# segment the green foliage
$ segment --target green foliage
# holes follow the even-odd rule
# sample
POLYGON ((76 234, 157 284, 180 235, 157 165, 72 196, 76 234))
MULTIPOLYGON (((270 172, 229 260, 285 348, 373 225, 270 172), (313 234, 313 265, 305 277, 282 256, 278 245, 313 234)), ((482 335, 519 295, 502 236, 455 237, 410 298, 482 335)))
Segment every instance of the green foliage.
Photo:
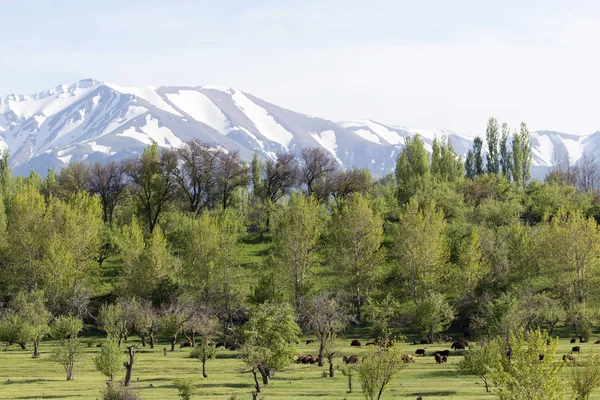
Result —
POLYGON ((116 341, 108 339, 101 347, 100 351, 93 359, 96 370, 100 372, 108 378, 111 383, 115 375, 121 371, 123 367, 122 360, 122 353, 116 341))
POLYGON ((364 357, 358 367, 358 372, 360 383, 366 398, 369 400, 379 400, 383 394, 390 381, 403 369, 408 365, 403 362, 403 345, 399 342, 392 342, 385 346, 372 346, 364 353, 364 357))
POLYGON ((490 380, 494 383, 496 396, 501 400, 531 400, 560 399, 565 398, 565 381, 559 376, 564 364, 554 361, 558 343, 557 340, 549 338, 547 333, 537 330, 529 332, 520 329, 510 332, 507 343, 496 337, 494 346, 496 353, 495 361, 489 367, 490 380), (510 351, 508 358, 506 351, 510 351))
POLYGON ((330 226, 330 261, 341 278, 344 286, 353 293, 358 318, 360 319, 361 305, 364 301, 366 294, 380 274, 380 266, 383 261, 384 254, 381 247, 383 239, 383 230, 381 218, 373 212, 366 198, 361 195, 356 194, 335 211, 330 226))
POLYGON ((486 139, 488 147, 487 160, 486 166, 487 168, 487 172, 491 174, 498 174, 500 170, 500 163, 498 149, 499 139, 498 124, 496 119, 492 117, 489 119, 488 124, 486 131, 486 139))
POLYGON ((473 167, 475 177, 484 173, 482 149, 483 145, 482 139, 479 136, 474 139, 473 146, 473 156, 474 160, 473 167))
POLYGON ((53 336, 62 340, 63 344, 57 347, 51 355, 51 360, 63 366, 66 373, 66 379, 69 381, 73 379, 74 370, 83 360, 84 347, 80 342, 77 335, 83 328, 83 322, 79 319, 68 316, 56 318, 53 328, 53 336))
POLYGON ((588 400, 595 389, 600 388, 600 354, 595 354, 589 355, 584 358, 580 358, 574 367, 570 369, 570 378, 572 387, 576 394, 576 400, 588 400))
POLYGON ((190 400, 197 391, 198 389, 196 384, 194 380, 189 378, 178 378, 173 381, 174 385, 177 389, 179 393, 179 397, 183 400, 190 400))
POLYGON ((102 392, 102 400, 139 400, 140 396, 131 389, 122 385, 108 385, 102 392))
POLYGON ((262 376, 264 384, 268 384, 272 371, 281 369, 291 364, 296 351, 295 346, 300 329, 296 323, 292 307, 286 304, 265 303, 254 308, 251 312, 250 317, 243 330, 245 341, 242 351, 243 360, 250 368, 258 370, 262 376))
POLYGON ((415 304, 414 320, 415 326, 421 333, 426 334, 430 343, 433 343, 434 335, 444 331, 448 328, 455 318, 456 312, 443 295, 437 292, 433 292, 415 304))
POLYGON ((490 342, 482 342, 478 344, 470 344, 469 349, 465 352, 464 357, 458 364, 457 367, 460 372, 464 374, 478 376, 484 383, 486 392, 490 392, 489 385, 488 376, 490 369, 495 363, 499 354, 502 354, 504 347, 498 347, 499 343, 495 340, 490 342))
POLYGON ((395 172, 400 202, 404 202, 408 200, 425 181, 429 174, 429 159, 423 141, 418 134, 411 138, 406 138, 405 142, 405 146, 397 158, 396 168, 395 172))

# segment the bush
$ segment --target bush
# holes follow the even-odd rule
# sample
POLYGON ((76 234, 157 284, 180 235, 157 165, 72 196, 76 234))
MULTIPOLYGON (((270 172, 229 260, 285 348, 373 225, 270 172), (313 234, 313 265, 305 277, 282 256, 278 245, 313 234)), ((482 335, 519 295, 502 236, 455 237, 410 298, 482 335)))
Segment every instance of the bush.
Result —
POLYGON ((102 400, 139 400, 141 399, 139 395, 130 389, 121 385, 109 385, 106 389, 102 391, 102 400))
POLYGON ((175 380, 174 381, 174 386, 178 389, 180 398, 183 400, 190 400, 192 396, 196 393, 197 389, 196 384, 194 380, 190 378, 180 378, 175 380))

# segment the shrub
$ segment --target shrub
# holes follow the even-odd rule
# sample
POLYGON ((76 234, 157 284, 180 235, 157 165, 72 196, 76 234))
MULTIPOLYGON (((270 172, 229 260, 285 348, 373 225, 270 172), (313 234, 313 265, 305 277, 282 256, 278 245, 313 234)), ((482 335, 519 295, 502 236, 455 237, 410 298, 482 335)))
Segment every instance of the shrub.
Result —
POLYGON ((174 386, 178 389, 180 398, 183 400, 190 400, 192 396, 196 393, 197 389, 196 384, 194 380, 190 378, 180 378, 175 380, 174 381, 174 386))
POLYGON ((136 393, 130 389, 121 385, 109 385, 106 389, 102 391, 102 400, 141 400, 140 396, 136 393))

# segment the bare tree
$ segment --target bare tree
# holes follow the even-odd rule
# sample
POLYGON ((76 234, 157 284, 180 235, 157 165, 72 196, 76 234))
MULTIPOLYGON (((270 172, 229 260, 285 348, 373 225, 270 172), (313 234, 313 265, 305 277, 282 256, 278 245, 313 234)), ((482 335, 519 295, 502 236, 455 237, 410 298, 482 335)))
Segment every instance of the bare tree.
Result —
POLYGON ((597 190, 600 182, 600 171, 598 163, 593 155, 585 154, 576 162, 576 186, 579 190, 584 192, 597 190))
POLYGON ((324 150, 320 148, 306 148, 301 150, 301 182, 306 185, 307 195, 316 195, 318 202, 323 202, 329 196, 329 191, 323 190, 331 176, 337 169, 337 162, 324 150))
POLYGON ((216 172, 218 164, 218 159, 213 152, 209 151, 209 146, 196 140, 191 140, 177 150, 177 155, 180 162, 177 167, 175 173, 177 183, 179 191, 187 202, 189 211, 199 214, 205 209, 212 208, 212 204, 214 196, 213 192, 216 184, 216 172))
POLYGON ((125 192, 125 177, 123 164, 112 161, 106 164, 96 162, 90 169, 89 192, 99 195, 103 210, 103 219, 106 224, 112 227, 114 210, 125 192))
POLYGON ((344 171, 338 171, 333 177, 331 185, 332 185, 332 191, 333 195, 336 200, 345 199, 353 193, 365 193, 369 191, 372 185, 371 175, 367 169, 352 168, 344 171))
POLYGON ((263 183, 264 197, 274 203, 278 201, 282 197, 287 194, 289 194, 293 187, 297 184, 299 175, 298 170, 298 165, 297 161, 293 155, 288 153, 280 153, 275 160, 268 160, 265 165, 265 177, 263 183))
POLYGON ((220 199, 222 209, 226 209, 230 204, 232 195, 237 188, 244 187, 249 184, 249 168, 241 159, 238 151, 233 151, 235 152, 221 153, 217 156, 216 190, 220 199))

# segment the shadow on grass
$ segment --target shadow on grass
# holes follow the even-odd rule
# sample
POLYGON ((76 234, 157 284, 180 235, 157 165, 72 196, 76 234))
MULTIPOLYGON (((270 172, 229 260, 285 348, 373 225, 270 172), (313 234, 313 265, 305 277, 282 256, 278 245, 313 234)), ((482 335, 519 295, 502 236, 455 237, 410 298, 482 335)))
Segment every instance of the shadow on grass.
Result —
POLYGON ((427 373, 427 377, 430 378, 444 378, 442 377, 453 378, 459 376, 459 372, 455 370, 439 370, 437 371, 428 371, 427 373))
POLYGON ((45 395, 41 397, 39 396, 31 396, 15 397, 14 399, 53 399, 68 398, 72 396, 67 395, 62 395, 64 396, 58 395, 45 395))
POLYGON ((404 395, 408 397, 427 396, 445 397, 457 395, 457 391, 434 391, 432 392, 418 392, 408 393, 404 395))
POLYGON ((12 380, 4 382, 4 384, 8 385, 15 384, 29 384, 45 382, 57 382, 55 381, 57 380, 37 378, 39 379, 32 379, 16 380, 12 380))
POLYGON ((217 359, 235 359, 239 358, 239 354, 233 353, 217 353, 216 358, 217 359))

